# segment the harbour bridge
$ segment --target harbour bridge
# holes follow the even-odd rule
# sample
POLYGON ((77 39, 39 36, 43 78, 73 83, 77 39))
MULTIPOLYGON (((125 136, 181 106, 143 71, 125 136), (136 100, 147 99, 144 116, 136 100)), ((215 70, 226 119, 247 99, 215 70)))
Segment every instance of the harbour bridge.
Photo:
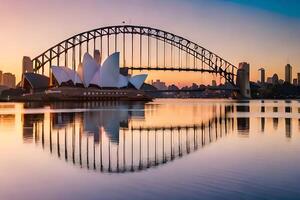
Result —
POLYGON ((109 55, 114 52, 120 52, 121 63, 122 67, 133 71, 137 70, 154 71, 170 71, 210 73, 219 76, 234 87, 241 89, 237 83, 238 72, 238 68, 226 60, 209 50, 185 38, 163 30, 144 26, 124 25, 118 25, 99 28, 77 34, 53 46, 39 55, 32 59, 33 69, 35 73, 44 74, 48 72, 51 79, 51 66, 55 65, 60 66, 70 66, 75 70, 79 63, 82 61, 83 53, 90 52, 100 51, 100 60, 104 57, 109 55))

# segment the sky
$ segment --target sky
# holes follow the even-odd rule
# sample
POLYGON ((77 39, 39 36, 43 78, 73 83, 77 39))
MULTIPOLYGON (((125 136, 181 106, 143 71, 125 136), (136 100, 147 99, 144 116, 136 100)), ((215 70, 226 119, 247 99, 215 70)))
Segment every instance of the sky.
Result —
MULTIPOLYGON (((296 0, 193 0, 66 0, 0 0, 0 71, 15 73, 20 80, 22 56, 26 55, 32 58, 38 55, 50 47, 80 32, 109 25, 118 25, 124 20, 129 24, 150 26, 171 32, 189 39, 219 55, 234 64, 245 61, 251 64, 251 80, 256 81, 259 75, 258 68, 265 67, 267 77, 277 73, 280 78, 284 78, 284 66, 289 62, 293 67, 293 77, 300 69, 300 2, 296 0)), ((152 73, 150 78, 155 79, 159 78, 170 83, 188 84, 202 80, 201 75, 195 73, 186 75, 182 72, 171 74, 165 73, 152 73)))

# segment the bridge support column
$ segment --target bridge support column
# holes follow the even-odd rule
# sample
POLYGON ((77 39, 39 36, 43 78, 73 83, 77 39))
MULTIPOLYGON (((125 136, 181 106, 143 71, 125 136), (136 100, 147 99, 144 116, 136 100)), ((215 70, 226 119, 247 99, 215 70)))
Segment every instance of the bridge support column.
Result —
POLYGON ((21 86, 23 86, 23 75, 24 73, 33 72, 33 63, 30 57, 26 56, 23 56, 22 63, 22 73, 21 82, 21 86))
POLYGON ((240 94, 242 97, 243 98, 251 98, 251 92, 250 87, 249 76, 250 64, 245 62, 239 64, 239 69, 237 71, 237 75, 236 84, 239 89, 240 93, 240 94))
POLYGON ((101 64, 101 55, 99 50, 95 49, 94 52, 93 57, 94 55, 94 58, 97 63, 97 64, 101 64))
POLYGON ((23 74, 27 72, 33 72, 33 63, 30 57, 27 56, 23 56, 22 65, 22 74, 23 74))

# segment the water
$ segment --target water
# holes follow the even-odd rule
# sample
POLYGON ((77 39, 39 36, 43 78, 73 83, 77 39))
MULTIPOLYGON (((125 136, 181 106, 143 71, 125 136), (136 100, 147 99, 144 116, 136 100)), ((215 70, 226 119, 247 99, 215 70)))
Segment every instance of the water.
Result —
POLYGON ((176 100, 163 99, 148 103, 130 103, 115 102, 38 105, 39 104, 22 104, 0 103, 0 200, 29 199, 300 199, 300 101, 259 101, 241 102, 225 100, 176 100))

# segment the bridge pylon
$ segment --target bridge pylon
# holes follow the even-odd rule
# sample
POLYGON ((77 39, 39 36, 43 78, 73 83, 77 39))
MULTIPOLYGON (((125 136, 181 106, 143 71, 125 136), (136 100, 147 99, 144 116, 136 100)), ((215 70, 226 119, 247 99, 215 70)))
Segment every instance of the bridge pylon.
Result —
POLYGON ((244 98, 251 98, 251 94, 250 83, 249 79, 250 64, 245 62, 243 62, 239 64, 239 69, 238 67, 237 73, 236 84, 239 89, 241 97, 244 98))

